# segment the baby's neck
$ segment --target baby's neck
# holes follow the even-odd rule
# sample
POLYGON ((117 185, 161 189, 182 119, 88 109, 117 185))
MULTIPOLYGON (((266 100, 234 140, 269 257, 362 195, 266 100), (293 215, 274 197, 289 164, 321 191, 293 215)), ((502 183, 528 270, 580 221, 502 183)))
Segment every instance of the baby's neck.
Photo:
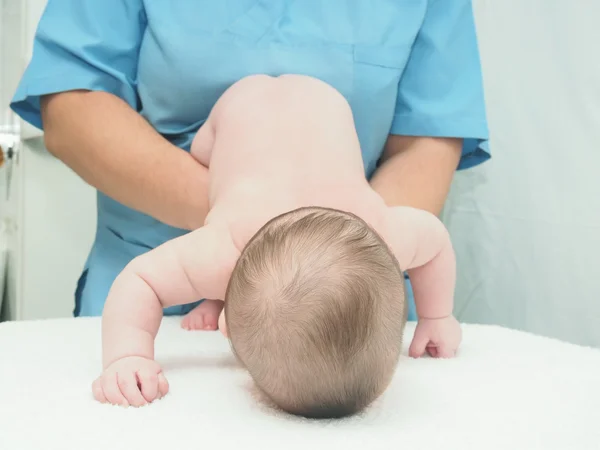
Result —
POLYGON ((312 206, 333 209, 351 213, 357 216, 371 226, 374 230, 380 234, 384 231, 384 218, 387 207, 381 197, 365 182, 364 184, 360 183, 353 185, 342 186, 333 184, 319 195, 313 195, 311 200, 300 206, 305 207, 312 206))
POLYGON ((218 216, 217 222, 226 222, 230 230, 232 237, 238 248, 243 248, 257 231, 270 220, 282 214, 302 208, 318 207, 339 210, 354 214, 366 222, 380 234, 383 230, 383 223, 386 206, 381 197, 372 190, 368 184, 344 184, 332 182, 330 186, 325 186, 317 192, 312 192, 308 189, 294 192, 284 189, 276 190, 269 186, 260 187, 260 182, 251 189, 243 189, 244 194, 232 196, 227 202, 217 202, 209 216, 218 216))

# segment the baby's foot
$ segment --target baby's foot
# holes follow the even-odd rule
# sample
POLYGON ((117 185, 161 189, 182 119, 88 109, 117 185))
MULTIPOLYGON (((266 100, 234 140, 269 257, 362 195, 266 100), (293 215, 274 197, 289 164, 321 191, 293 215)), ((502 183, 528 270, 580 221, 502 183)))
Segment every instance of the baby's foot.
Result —
POLYGON ((218 318, 223 308, 224 302, 217 300, 204 300, 203 302, 187 314, 183 319, 181 323, 182 328, 189 330, 216 330, 218 326, 218 318))

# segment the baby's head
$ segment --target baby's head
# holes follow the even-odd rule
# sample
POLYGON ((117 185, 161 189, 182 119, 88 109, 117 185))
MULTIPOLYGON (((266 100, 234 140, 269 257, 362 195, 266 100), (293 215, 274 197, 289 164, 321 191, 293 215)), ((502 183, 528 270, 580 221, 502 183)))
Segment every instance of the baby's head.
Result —
POLYGON ((246 367, 258 388, 280 408, 290 413, 311 418, 332 418, 348 416, 365 408, 383 392, 391 380, 399 358, 406 315, 404 281, 396 260, 382 239, 364 221, 353 215, 334 210, 319 208, 303 208, 276 217, 259 230, 243 251, 233 272, 226 294, 225 307, 228 335, 237 358, 246 367))

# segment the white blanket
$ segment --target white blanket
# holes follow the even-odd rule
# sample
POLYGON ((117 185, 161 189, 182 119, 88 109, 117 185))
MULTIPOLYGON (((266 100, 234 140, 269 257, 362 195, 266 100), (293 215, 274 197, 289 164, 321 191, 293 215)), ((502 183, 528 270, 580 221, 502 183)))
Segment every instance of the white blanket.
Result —
MULTIPOLYGON (((464 327, 464 341, 458 357, 452 360, 410 359, 406 356, 401 361, 394 382, 384 396, 363 416, 336 421, 310 421, 276 413, 253 398, 249 377, 236 363, 225 340, 217 332, 186 332, 179 328, 177 319, 165 319, 157 340, 157 359, 162 363, 172 389, 167 397, 146 407, 126 409, 94 402, 91 395, 91 383, 100 371, 100 321, 96 319, 58 320, 0 324, 0 450, 177 449, 215 448, 221 450, 255 447, 262 449, 425 449, 429 450, 550 449, 580 450, 600 449, 600 351, 496 327, 468 325, 464 327)), ((405 346, 409 344, 414 328, 408 324, 405 346)))

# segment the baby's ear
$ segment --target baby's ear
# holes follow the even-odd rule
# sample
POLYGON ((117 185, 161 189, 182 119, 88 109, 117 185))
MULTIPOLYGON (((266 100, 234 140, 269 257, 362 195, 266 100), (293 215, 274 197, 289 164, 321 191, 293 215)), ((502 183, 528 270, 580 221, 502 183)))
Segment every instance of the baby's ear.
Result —
POLYGON ((228 338, 226 321, 225 318, 225 310, 223 309, 219 317, 218 323, 218 327, 222 334, 227 338, 228 338))

